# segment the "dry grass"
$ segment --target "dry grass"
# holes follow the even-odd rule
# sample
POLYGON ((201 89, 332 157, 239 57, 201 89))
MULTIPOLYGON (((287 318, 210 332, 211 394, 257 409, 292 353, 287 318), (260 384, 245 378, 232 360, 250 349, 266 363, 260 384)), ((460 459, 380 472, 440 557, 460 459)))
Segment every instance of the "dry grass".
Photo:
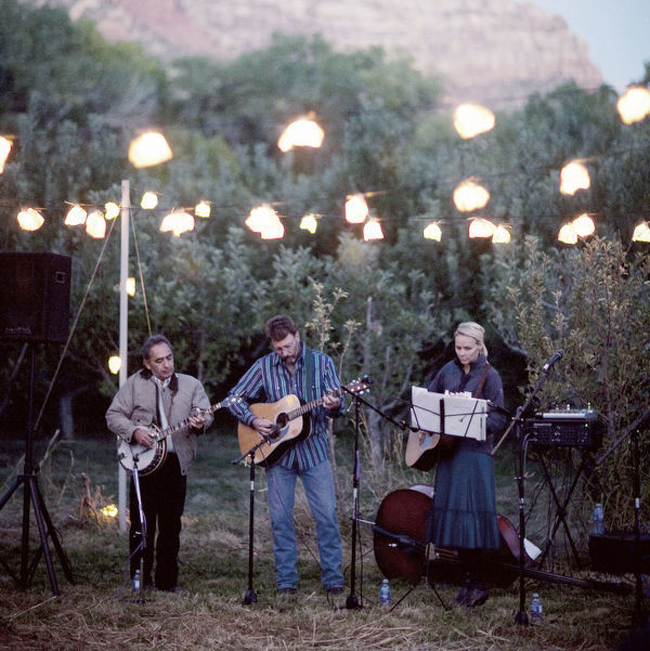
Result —
MULTIPOLYGON (((148 593, 144 604, 134 600, 126 574, 126 536, 118 532, 116 526, 96 517, 97 509, 117 491, 114 465, 105 463, 113 448, 102 443, 63 444, 41 471, 39 482, 74 572, 75 584, 68 583, 55 556, 55 568, 62 595, 53 597, 42 558, 27 589, 17 589, 9 572, 19 568, 22 501, 20 489, 0 513, 0 648, 14 651, 139 650, 300 651, 313 648, 322 651, 382 651, 557 650, 604 651, 616 648, 629 633, 635 604, 633 595, 621 596, 559 585, 527 583, 528 599, 533 588, 541 593, 545 610, 544 623, 536 628, 514 624, 519 604, 518 585, 494 591, 485 605, 472 611, 453 604, 456 586, 436 586, 444 606, 434 591, 422 584, 407 594, 409 586, 393 582, 393 601, 405 598, 390 613, 380 609, 375 602, 380 576, 372 552, 372 534, 369 525, 360 525, 355 592, 364 608, 346 609, 347 592, 331 601, 320 586, 313 529, 304 501, 299 499, 297 515, 300 534, 300 589, 295 596, 279 598, 274 591, 272 550, 265 501, 264 472, 258 472, 255 540, 254 585, 259 601, 247 606, 241 602, 248 580, 248 470, 229 464, 238 454, 233 440, 214 433, 202 442, 201 457, 192 472, 181 549, 182 594, 148 593), (91 487, 84 484, 82 472, 91 479, 91 487)), ((0 479, 9 478, 19 455, 19 445, 1 452, 0 479)), ((349 496, 343 495, 341 505, 346 564, 350 558, 349 496)), ((363 514, 371 519, 376 507, 371 498, 361 504, 363 514)), ((341 485, 348 483, 346 462, 341 463, 341 485)), ((39 542, 32 524, 32 551, 39 542)))

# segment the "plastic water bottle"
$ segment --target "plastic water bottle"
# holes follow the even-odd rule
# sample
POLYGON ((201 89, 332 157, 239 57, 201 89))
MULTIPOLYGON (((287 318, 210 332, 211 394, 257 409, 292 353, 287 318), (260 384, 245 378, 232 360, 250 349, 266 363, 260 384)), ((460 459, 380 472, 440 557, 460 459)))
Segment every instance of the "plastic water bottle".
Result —
POLYGON ((133 592, 139 592, 141 587, 141 580, 140 569, 136 570, 132 580, 132 586, 133 592))
POLYGON ((543 616, 543 611, 542 602, 540 597, 538 593, 533 593, 531 602, 530 607, 530 625, 536 625, 541 623, 543 616))
POLYGON ((601 503, 596 503, 593 513, 593 535, 601 535, 605 533, 604 520, 604 511, 601 503))
POLYGON ((391 590, 388 579, 384 579, 380 587, 379 592, 379 603, 381 607, 386 608, 390 608, 391 602, 391 590))

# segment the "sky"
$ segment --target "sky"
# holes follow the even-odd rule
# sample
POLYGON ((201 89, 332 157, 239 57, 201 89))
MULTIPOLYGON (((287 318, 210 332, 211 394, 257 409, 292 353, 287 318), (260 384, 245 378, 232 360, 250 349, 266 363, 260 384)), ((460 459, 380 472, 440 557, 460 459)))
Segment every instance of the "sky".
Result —
POLYGON ((650 62, 650 0, 528 0, 553 15, 560 15, 565 19, 572 33, 583 38, 588 44, 590 60, 602 71, 605 82, 618 90, 624 90, 626 86, 643 78, 645 62, 650 62))

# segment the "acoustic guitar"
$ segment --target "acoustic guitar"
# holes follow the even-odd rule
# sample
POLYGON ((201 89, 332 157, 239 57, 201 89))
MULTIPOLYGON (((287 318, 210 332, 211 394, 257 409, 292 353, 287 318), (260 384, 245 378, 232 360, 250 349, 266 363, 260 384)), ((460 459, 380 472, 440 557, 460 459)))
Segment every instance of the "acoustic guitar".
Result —
MULTIPOLYGON (((241 422, 238 425, 238 437, 241 453, 245 456, 251 454, 251 450, 255 449, 253 456, 255 464, 265 467, 273 464, 286 452, 288 448, 307 438, 311 432, 311 419, 302 417, 323 403, 324 396, 303 404, 295 394, 290 394, 273 403, 257 403, 250 405, 250 410, 255 416, 273 421, 274 426, 270 435, 265 438, 253 428, 248 426, 241 422)), ((372 383, 371 378, 365 376, 333 392, 339 396, 345 391, 356 394, 366 391, 372 383)))
POLYGON ((119 462, 126 471, 131 472, 137 470, 139 475, 145 476, 154 472, 160 467, 165 460, 167 453, 167 438, 172 434, 188 427, 192 416, 197 415, 208 415, 228 406, 239 399, 232 396, 204 410, 195 411, 191 416, 172 426, 162 429, 153 424, 147 427, 154 439, 154 445, 150 448, 138 443, 130 443, 122 439, 118 439, 117 454, 119 462))
POLYGON ((457 437, 439 433, 432 433, 421 430, 409 432, 405 453, 405 462, 407 466, 414 468, 418 470, 427 471, 431 470, 441 456, 452 453, 459 438, 457 437))

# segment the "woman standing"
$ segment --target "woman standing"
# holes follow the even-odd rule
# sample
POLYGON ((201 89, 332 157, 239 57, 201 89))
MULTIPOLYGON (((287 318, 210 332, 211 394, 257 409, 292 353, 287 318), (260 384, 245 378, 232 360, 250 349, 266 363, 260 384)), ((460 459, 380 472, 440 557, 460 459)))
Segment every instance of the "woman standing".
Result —
POLYGON ((484 328, 473 322, 464 322, 457 327, 454 336, 456 358, 444 365, 427 388, 431 392, 469 393, 472 397, 488 400, 492 406, 487 416, 486 441, 480 441, 470 438, 458 438, 452 453, 441 458, 437 465, 435 481, 435 493, 427 525, 427 540, 437 547, 458 549, 462 562, 468 566, 468 579, 456 598, 457 603, 472 607, 483 604, 489 596, 487 590, 475 580, 472 568, 479 560, 477 550, 498 549, 500 541, 497 522, 494 469, 492 450, 494 436, 506 425, 502 382, 498 373, 487 361, 487 350, 484 343, 484 328))

